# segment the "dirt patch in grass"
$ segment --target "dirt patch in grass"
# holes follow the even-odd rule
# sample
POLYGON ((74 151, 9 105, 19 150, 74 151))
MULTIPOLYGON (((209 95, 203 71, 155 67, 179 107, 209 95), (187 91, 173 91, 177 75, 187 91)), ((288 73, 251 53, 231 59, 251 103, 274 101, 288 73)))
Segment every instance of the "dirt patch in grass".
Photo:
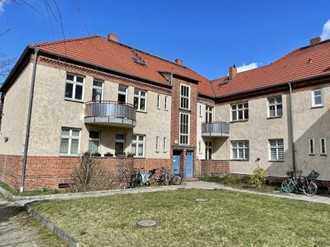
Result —
POLYGON ((217 190, 210 191, 200 190, 182 190, 178 191, 134 194, 126 195, 118 195, 109 197, 39 203, 32 205, 35 209, 58 224, 62 228, 68 232, 85 246, 179 246, 286 246, 327 246, 330 241, 329 228, 330 230, 330 207, 325 205, 240 193, 217 190), (152 228, 142 228, 136 227, 136 222, 141 219, 153 219, 159 221, 159 226, 152 228), (196 202, 196 198, 206 198, 207 202, 196 202))

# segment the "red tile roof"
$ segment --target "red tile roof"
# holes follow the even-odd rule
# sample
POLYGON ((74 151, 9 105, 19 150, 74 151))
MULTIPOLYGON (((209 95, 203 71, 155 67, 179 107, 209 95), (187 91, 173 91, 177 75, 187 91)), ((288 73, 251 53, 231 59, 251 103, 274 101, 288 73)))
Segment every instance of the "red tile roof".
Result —
POLYGON ((227 80, 229 77, 224 77, 211 81, 216 96, 221 97, 238 94, 281 84, 314 76, 330 74, 330 40, 328 40, 318 44, 297 49, 276 61, 268 65, 251 70, 239 73, 231 80, 227 80))
POLYGON ((210 83, 207 78, 200 75, 194 71, 188 68, 136 49, 130 47, 120 43, 107 40, 109 39, 99 36, 92 36, 84 38, 38 44, 33 46, 45 51, 53 53, 95 65, 104 67, 126 74, 167 85, 169 84, 159 72, 169 72, 198 81, 201 93, 207 96, 214 96, 210 83), (146 62, 146 66, 135 63, 131 57, 135 57, 135 53, 146 62))

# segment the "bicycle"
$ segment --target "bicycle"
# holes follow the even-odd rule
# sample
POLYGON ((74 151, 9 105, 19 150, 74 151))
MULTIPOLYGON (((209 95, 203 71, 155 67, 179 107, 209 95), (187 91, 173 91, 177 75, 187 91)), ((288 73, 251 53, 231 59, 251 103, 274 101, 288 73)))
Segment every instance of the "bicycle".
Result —
POLYGON ((301 172, 299 172, 299 176, 297 176, 291 172, 287 173, 290 177, 282 182, 281 187, 281 191, 287 193, 301 193, 301 192, 308 196, 312 196, 316 194, 318 189, 317 185, 316 185, 315 181, 319 175, 319 173, 314 170, 312 170, 310 174, 306 177, 301 175, 301 172))

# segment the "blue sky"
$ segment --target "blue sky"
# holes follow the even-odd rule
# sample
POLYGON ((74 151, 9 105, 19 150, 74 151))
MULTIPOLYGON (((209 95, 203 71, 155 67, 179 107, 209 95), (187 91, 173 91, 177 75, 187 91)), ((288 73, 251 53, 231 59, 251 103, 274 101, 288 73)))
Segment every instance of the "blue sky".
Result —
POLYGON ((267 64, 294 49, 308 44, 310 38, 321 35, 324 26, 324 38, 330 37, 330 22, 325 25, 330 18, 330 0, 290 0, 264 1, 260 0, 250 1, 237 0, 233 1, 228 0, 218 1, 206 0, 202 1, 192 0, 139 0, 134 1, 124 0, 119 1, 107 0, 90 1, 66 0, 0 0, 0 56, 17 58, 27 44, 43 41, 71 38, 96 34, 105 35, 110 32, 114 32, 120 37, 120 41, 127 44, 171 60, 178 57, 183 59, 185 65, 189 66, 208 78, 212 79, 226 74, 229 66, 234 64, 238 66, 254 63, 261 65, 267 64))

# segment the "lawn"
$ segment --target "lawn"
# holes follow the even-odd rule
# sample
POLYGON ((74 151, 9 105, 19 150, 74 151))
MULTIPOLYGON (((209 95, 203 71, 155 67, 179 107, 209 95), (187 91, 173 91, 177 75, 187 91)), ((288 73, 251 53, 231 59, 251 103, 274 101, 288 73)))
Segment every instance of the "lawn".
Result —
POLYGON ((275 246, 329 246, 330 240, 330 206, 277 198, 217 190, 180 190, 176 191, 119 195, 109 197, 37 203, 33 207, 68 232, 85 246, 179 246, 275 246), (140 228, 135 226, 138 219, 154 219, 159 221, 159 226, 152 228, 140 228), (207 198, 208 202, 196 202, 196 198, 207 198))

